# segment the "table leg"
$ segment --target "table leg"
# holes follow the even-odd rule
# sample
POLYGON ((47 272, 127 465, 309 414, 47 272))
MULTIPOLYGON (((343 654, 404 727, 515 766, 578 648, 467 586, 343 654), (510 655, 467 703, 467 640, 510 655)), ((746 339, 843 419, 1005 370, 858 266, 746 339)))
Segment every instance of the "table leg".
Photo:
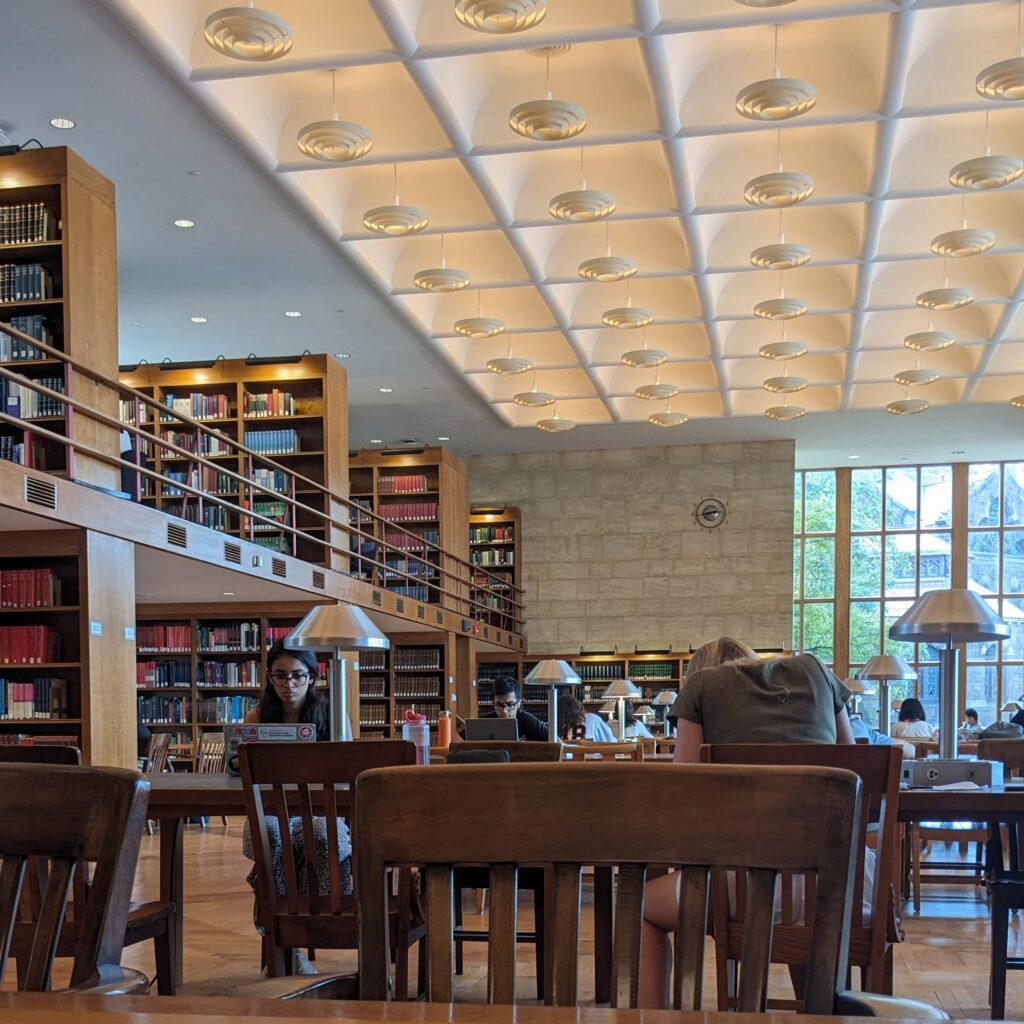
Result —
POLYGON ((175 905, 174 950, 176 981, 180 985, 183 980, 183 918, 184 896, 183 871, 183 832, 184 820, 180 817, 160 818, 160 900, 165 901, 173 901, 175 905))
POLYGON ((613 923, 613 898, 612 869, 608 867, 594 867, 594 951, 595 973, 595 1002, 599 1004, 610 1002, 611 991, 610 978, 611 974, 613 923))

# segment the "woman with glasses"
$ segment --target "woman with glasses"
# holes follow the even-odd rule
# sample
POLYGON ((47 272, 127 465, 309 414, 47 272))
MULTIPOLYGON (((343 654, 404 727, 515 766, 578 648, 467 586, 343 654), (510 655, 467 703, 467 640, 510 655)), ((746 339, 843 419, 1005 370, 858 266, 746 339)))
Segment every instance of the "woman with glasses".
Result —
MULTIPOLYGON (((279 639, 268 652, 268 680, 259 704, 245 715, 245 723, 313 724, 318 742, 329 740, 326 702, 317 694, 315 686, 318 675, 318 664, 314 652, 287 649, 279 639)), ((330 895, 328 841, 324 818, 314 818, 318 887, 321 895, 330 895)), ((277 817, 268 817, 267 822, 276 888, 280 895, 285 893, 282 853, 277 817)), ((343 891, 351 894, 351 841, 348 829, 339 818, 338 825, 339 851, 343 891)), ((305 856, 301 817, 291 817, 288 823, 300 889, 304 886, 305 856)), ((294 971, 299 974, 317 974, 317 970, 302 951, 294 950, 294 971)), ((249 824, 246 820, 243 832, 243 853, 249 860, 255 860, 249 824)), ((257 892, 255 866, 246 878, 250 885, 257 892)), ((259 933, 264 934, 255 905, 254 922, 259 933)))

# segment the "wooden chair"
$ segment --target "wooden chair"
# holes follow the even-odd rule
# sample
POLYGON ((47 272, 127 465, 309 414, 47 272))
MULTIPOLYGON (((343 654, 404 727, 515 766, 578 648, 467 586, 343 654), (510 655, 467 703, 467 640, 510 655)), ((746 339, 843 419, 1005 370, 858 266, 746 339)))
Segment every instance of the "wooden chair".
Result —
POLYGON ((463 741, 451 744, 448 752, 489 751, 498 750, 508 752, 510 763, 556 762, 560 760, 563 744, 555 742, 480 740, 476 741, 463 741))
MULTIPOLYGON (((899 936, 895 923, 895 896, 891 883, 897 851, 899 789, 902 749, 889 745, 750 744, 714 744, 701 747, 702 763, 754 766, 759 771, 765 766, 812 766, 841 769, 856 773, 862 782, 863 801, 855 832, 856 851, 849 942, 849 964, 861 969, 861 989, 886 995, 892 995, 893 941, 899 936), (870 901, 870 915, 864 915, 865 852, 871 838, 875 842, 874 888, 870 901), (869 825, 878 827, 869 837, 869 825)), ((737 916, 730 915, 726 880, 723 875, 715 880, 714 921, 719 1010, 728 1010, 735 1000, 735 964, 743 947, 745 927, 742 892, 746 882, 741 876, 736 879, 737 916)), ((793 918, 792 880, 783 879, 782 918, 773 933, 773 962, 801 967, 810 961, 811 926, 793 918)), ((812 904, 815 896, 813 878, 804 879, 804 909, 812 904)), ((784 1008, 795 1008, 787 1001, 784 1008)))
MULTIPOLYGON (((366 772, 357 781, 356 830, 360 924, 360 998, 388 999, 387 868, 404 864, 425 864, 427 902, 428 1001, 453 1001, 453 866, 466 863, 491 865, 492 895, 487 995, 489 1003, 514 1003, 516 968, 516 884, 519 864, 544 865, 555 874, 553 920, 559 953, 552 986, 556 1005, 577 1004, 581 865, 589 864, 619 867, 611 993, 612 1007, 636 1006, 644 882, 647 864, 679 865, 684 876, 675 958, 674 1008, 700 1009, 710 869, 727 867, 750 868, 746 942, 743 948, 738 1008, 745 1012, 764 1012, 771 944, 773 896, 777 872, 814 872, 817 876, 805 1002, 808 1013, 856 1012, 865 1006, 838 992, 846 974, 846 932, 854 883, 855 826, 860 814, 860 781, 853 773, 831 769, 767 767, 756 773, 738 767, 655 764, 521 765, 512 770, 502 765, 389 769, 366 772), (616 828, 608 828, 607 807, 616 807, 616 828), (650 807, 671 808, 671 815, 651 815, 650 807)), ((865 997, 882 1007, 885 997, 865 997)))
MULTIPOLYGON (((132 902, 129 909, 124 942, 125 947, 153 938, 157 988, 160 995, 174 995, 176 990, 176 947, 174 939, 175 909, 174 901, 132 902)), ((38 919, 44 900, 45 872, 36 869, 33 862, 22 895, 19 922, 15 930, 11 955, 16 958, 20 979, 27 969, 32 924, 38 919)), ((78 748, 59 746, 0 746, 0 763, 44 764, 70 766, 80 766, 81 756, 78 748)), ((55 955, 63 957, 75 955, 77 940, 76 922, 82 919, 87 897, 86 879, 80 871, 75 877, 73 888, 73 902, 55 955)))
MULTIPOLYGON (((168 770, 168 761, 170 742, 170 733, 152 733, 150 738, 148 752, 143 770, 145 774, 159 774, 168 770)), ((154 832, 153 820, 147 819, 145 827, 148 835, 152 836, 154 832)))
MULTIPOLYGON (((291 971, 293 949, 355 949, 357 945, 356 896, 343 893, 339 851, 338 817, 354 821, 356 778, 366 770, 384 766, 416 764, 416 749, 412 743, 388 740, 351 743, 244 743, 239 749, 239 765, 245 791, 256 864, 258 917, 265 931, 264 950, 268 977, 280 977, 291 971), (318 884, 315 817, 322 820, 326 835, 329 893, 321 896, 318 884), (268 820, 276 819, 281 842, 280 866, 284 876, 284 893, 277 893, 268 820), (298 819, 303 837, 304 856, 301 866, 310 885, 301 884, 297 860, 290 837, 289 819, 298 819)), ((405 869, 399 874, 398 897, 389 900, 387 918, 396 969, 398 999, 408 998, 408 947, 422 938, 424 930, 412 886, 411 872, 405 869)))
POLYGON ((136 772, 119 769, 0 763, 0 977, 2 981, 16 928, 21 893, 31 860, 34 874, 42 875, 42 911, 30 925, 27 962, 17 985, 23 991, 49 991, 53 964, 67 916, 68 900, 75 877, 88 878, 83 904, 75 917, 75 949, 70 981, 71 990, 116 993, 145 993, 150 985, 145 975, 119 967, 149 788, 136 772))
MULTIPOLYGON (((195 771, 199 774, 216 774, 225 772, 225 747, 223 733, 215 731, 206 731, 201 736, 195 762, 195 771)), ((222 824, 227 828, 228 818, 222 815, 222 824)), ((204 828, 207 820, 202 818, 204 828)))
POLYGON ((561 757, 563 761, 610 762, 643 762, 643 752, 637 740, 624 742, 604 743, 583 741, 563 744, 561 757))

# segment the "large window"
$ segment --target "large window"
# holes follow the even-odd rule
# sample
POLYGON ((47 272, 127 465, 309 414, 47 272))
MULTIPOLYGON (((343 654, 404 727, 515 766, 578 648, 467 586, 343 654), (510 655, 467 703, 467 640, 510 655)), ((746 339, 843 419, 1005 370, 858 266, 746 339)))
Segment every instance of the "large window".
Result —
MULTIPOLYGON (((794 649, 815 653, 842 675, 855 673, 872 655, 882 652, 902 655, 918 672, 918 681, 890 686, 894 700, 915 694, 923 702, 930 722, 938 720, 938 651, 930 646, 890 641, 888 628, 925 591, 963 586, 978 591, 1011 625, 1011 639, 1005 643, 968 645, 959 682, 962 706, 975 706, 983 723, 995 720, 1003 704, 1024 694, 1024 462, 803 471, 795 475, 794 649)), ((874 716, 877 706, 868 700, 864 712, 874 716)))

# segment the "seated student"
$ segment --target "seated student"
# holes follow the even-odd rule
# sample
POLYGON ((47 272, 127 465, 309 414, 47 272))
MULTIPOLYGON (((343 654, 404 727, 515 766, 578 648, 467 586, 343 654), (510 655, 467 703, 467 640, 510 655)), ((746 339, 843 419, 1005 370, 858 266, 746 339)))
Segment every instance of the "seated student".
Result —
POLYGON ((626 739, 646 738, 653 739, 653 736, 647 727, 641 720, 636 717, 633 704, 627 699, 624 703, 626 729, 625 734, 626 739))
POLYGON ((865 723, 861 716, 849 713, 851 730, 855 740, 865 739, 871 745, 889 745, 898 744, 902 747, 904 758, 912 758, 916 756, 916 751, 912 744, 906 743, 898 739, 893 739, 865 723))
POLYGON ((894 737, 905 738, 919 738, 932 739, 935 730, 927 723, 924 709, 920 701, 915 698, 907 698, 902 702, 898 715, 898 721, 892 725, 891 733, 894 737))
POLYGON ((566 742, 577 742, 581 740, 612 743, 617 742, 617 737, 604 720, 597 714, 586 712, 582 703, 570 693, 564 692, 558 697, 559 738, 566 742))
POLYGON ((980 724, 977 710, 973 708, 966 708, 964 715, 964 721, 961 727, 961 731, 967 733, 980 733, 984 727, 980 724))
POLYGON ((520 685, 513 676, 495 679, 493 693, 493 711, 480 717, 489 718, 515 719, 518 725, 519 739, 524 740, 546 742, 548 738, 547 724, 523 708, 520 685))

